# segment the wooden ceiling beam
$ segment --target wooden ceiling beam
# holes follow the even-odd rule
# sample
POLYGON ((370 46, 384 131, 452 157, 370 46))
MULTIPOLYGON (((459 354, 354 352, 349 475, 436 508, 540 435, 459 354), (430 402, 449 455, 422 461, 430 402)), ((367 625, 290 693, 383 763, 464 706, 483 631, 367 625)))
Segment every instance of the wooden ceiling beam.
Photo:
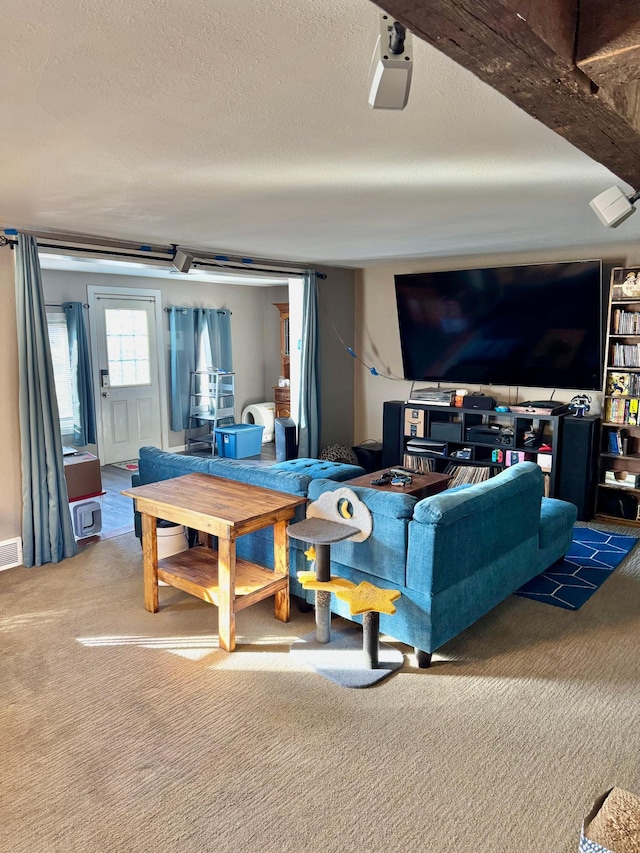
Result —
MULTIPOLYGON (((578 0, 383 0, 384 11, 403 23, 415 35, 435 47, 501 93, 524 110, 635 188, 640 189, 640 126, 636 83, 629 83, 624 86, 598 87, 574 61, 576 41, 580 26, 578 0)), ((592 12, 600 2, 608 9, 611 1, 605 4, 602 0, 583 0, 592 12)))
POLYGON ((612 89, 619 85, 626 84, 640 79, 640 10, 636 1, 630 3, 626 0, 581 0, 577 41, 576 46, 576 63, 598 86, 612 89))

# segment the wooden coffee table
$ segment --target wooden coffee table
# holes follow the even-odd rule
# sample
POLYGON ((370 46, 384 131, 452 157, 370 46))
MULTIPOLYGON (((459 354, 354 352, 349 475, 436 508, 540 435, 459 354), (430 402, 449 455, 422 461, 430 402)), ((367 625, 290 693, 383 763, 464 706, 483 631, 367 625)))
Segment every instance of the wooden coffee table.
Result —
POLYGON ((422 474, 416 473, 411 474, 411 483, 405 486, 395 486, 388 483, 380 485, 372 485, 371 481, 377 479, 383 474, 390 470, 387 468, 346 481, 343 485, 366 487, 388 492, 396 492, 410 495, 420 499, 437 494, 446 489, 453 477, 449 475, 432 472, 422 474))
POLYGON ((142 533, 145 607, 150 612, 158 612, 158 579, 215 605, 219 612, 219 646, 229 652, 235 649, 235 613, 269 596, 275 595, 275 617, 287 623, 290 614, 289 591, 289 551, 286 528, 297 507, 306 502, 306 498, 200 473, 193 473, 179 477, 125 490, 121 494, 134 498, 137 510, 141 513, 142 533), (196 547, 157 561, 157 518, 181 524, 218 538, 218 552, 206 547, 196 547), (236 557, 236 538, 270 526, 274 527, 274 571, 236 557))

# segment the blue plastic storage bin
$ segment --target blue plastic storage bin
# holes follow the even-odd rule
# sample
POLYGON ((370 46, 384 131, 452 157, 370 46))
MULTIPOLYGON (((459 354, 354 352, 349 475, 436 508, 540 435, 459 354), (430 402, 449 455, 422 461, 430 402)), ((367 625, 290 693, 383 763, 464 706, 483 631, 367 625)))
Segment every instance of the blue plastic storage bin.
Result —
POLYGON ((236 424, 229 426, 216 428, 216 441, 219 457, 242 458, 261 454, 263 425, 236 424))

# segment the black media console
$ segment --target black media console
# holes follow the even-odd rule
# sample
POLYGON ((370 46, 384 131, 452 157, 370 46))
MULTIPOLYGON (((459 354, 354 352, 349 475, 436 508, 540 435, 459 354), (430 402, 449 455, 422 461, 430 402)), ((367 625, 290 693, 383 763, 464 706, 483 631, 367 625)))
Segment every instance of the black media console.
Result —
POLYGON ((576 417, 572 414, 551 415, 473 410, 455 407, 390 401, 384 404, 382 467, 402 466, 416 470, 431 470, 454 473, 457 479, 471 481, 486 478, 519 461, 531 460, 539 464, 545 474, 545 494, 575 503, 579 520, 589 520, 594 516, 600 424, 599 417, 576 417))

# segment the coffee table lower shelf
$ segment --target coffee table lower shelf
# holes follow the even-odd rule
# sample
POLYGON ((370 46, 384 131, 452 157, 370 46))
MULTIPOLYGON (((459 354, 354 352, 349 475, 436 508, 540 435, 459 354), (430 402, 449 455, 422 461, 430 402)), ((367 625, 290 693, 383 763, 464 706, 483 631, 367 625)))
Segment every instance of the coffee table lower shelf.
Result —
MULTIPOLYGON (((218 575, 218 552, 205 547, 195 547, 158 561, 158 579, 205 601, 219 606, 220 598, 218 575)), ((288 588, 289 578, 241 558, 236 558, 234 611, 241 610, 278 592, 288 588)))

